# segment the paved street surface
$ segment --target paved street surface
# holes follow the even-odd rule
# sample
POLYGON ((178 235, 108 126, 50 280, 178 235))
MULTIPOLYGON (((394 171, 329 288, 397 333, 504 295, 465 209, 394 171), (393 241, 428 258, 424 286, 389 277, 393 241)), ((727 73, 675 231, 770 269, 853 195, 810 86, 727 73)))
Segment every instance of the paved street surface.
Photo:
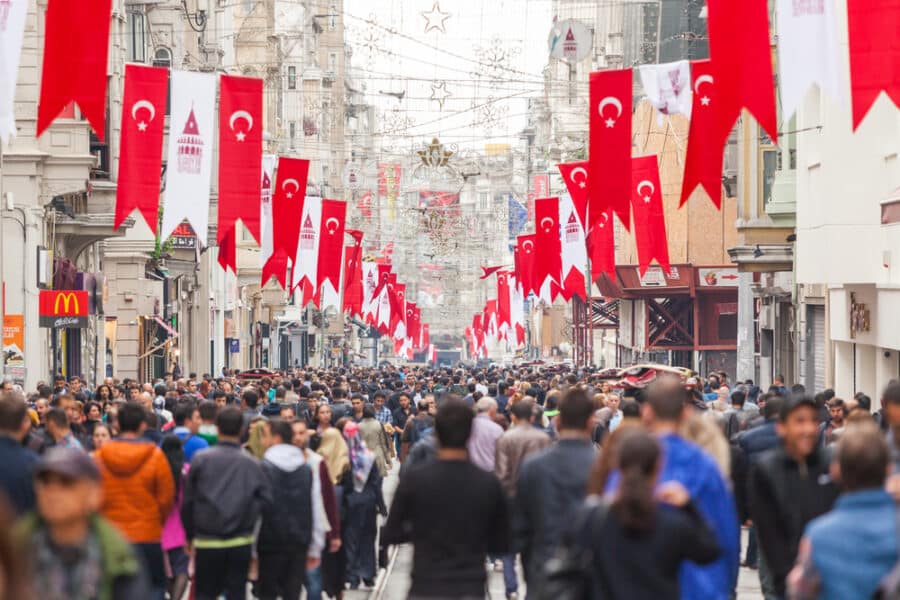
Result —
MULTIPOLYGON (((392 550, 392 560, 387 570, 380 570, 374 590, 364 590, 348 591, 345 595, 345 600, 398 600, 406 597, 410 584, 413 556, 413 547, 408 544, 392 550)), ((739 578, 737 600, 762 600, 757 571, 741 568, 739 578)), ((502 571, 490 568, 488 581, 490 599, 502 600, 505 598, 505 592, 502 571)), ((396 465, 384 482, 385 499, 389 506, 398 481, 398 468, 396 465)), ((525 598, 524 580, 520 570, 519 577, 520 584, 519 599, 525 598)), ((746 530, 743 534, 742 553, 746 546, 746 530)))

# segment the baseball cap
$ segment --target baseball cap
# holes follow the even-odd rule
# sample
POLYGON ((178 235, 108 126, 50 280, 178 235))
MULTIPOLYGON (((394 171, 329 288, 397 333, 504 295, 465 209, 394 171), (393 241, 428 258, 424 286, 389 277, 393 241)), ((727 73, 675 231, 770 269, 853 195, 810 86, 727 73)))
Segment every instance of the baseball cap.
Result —
POLYGON ((817 406, 815 400, 812 396, 804 394, 793 394, 783 402, 779 412, 779 420, 783 422, 787 419, 790 414, 802 406, 808 406, 816 410, 817 406))
POLYGON ((35 470, 35 477, 50 473, 56 474, 73 480, 88 479, 99 481, 101 477, 100 471, 95 462, 88 454, 80 449, 56 447, 48 450, 39 462, 35 470))

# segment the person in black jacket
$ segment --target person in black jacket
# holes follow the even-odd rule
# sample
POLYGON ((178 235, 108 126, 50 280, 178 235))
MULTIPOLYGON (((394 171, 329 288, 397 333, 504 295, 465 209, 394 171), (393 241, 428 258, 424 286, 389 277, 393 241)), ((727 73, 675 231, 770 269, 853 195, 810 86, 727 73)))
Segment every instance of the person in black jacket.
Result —
POLYGON ((227 406, 217 414, 218 444, 195 455, 185 485, 181 515, 188 544, 186 551, 195 557, 195 575, 194 584, 196 600, 213 600, 224 594, 227 600, 243 600, 246 595, 246 578, 251 556, 254 528, 262 512, 272 505, 270 485, 259 463, 240 448, 240 438, 244 416, 236 406, 227 406))
POLYGON ((274 600, 279 595, 283 598, 299 598, 306 571, 317 567, 325 535, 324 523, 317 522, 315 542, 313 538, 314 522, 321 521, 314 516, 325 512, 320 493, 314 485, 314 475, 301 450, 291 444, 293 433, 290 422, 277 419, 267 422, 263 443, 267 447, 261 464, 271 486, 273 501, 272 506, 264 512, 257 543, 259 570, 257 594, 261 600, 274 600))
POLYGON ((811 520, 831 510, 839 491, 829 474, 830 462, 826 451, 818 446, 818 408, 814 399, 807 395, 794 395, 781 405, 777 430, 781 441, 780 445, 762 456, 751 468, 748 487, 749 507, 760 548, 760 557, 767 567, 775 597, 782 598, 785 594, 785 579, 797 559, 799 543, 805 527, 811 520))
MULTIPOLYGON (((678 573, 682 561, 689 560, 699 564, 708 564, 719 558, 721 552, 715 535, 691 501, 688 491, 677 481, 669 481, 656 488, 661 467, 660 445, 652 435, 639 428, 631 428, 619 441, 619 448, 616 453, 621 480, 616 496, 608 507, 602 503, 589 514, 589 526, 574 535, 588 535, 592 559, 592 598, 607 600, 677 600, 680 596, 678 573)), ((588 507, 599 499, 593 495, 588 501, 588 507)))

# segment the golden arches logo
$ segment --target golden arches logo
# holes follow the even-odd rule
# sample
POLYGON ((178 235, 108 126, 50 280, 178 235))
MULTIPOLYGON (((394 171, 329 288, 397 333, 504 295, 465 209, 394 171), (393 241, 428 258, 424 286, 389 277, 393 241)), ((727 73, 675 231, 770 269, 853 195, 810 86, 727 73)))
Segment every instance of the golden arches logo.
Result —
POLYGON ((62 300, 63 306, 63 314, 69 314, 73 312, 69 308, 74 302, 74 314, 78 314, 80 311, 80 307, 78 299, 74 292, 70 292, 68 293, 61 293, 57 295, 54 305, 54 314, 59 315, 60 313, 60 303, 62 300))

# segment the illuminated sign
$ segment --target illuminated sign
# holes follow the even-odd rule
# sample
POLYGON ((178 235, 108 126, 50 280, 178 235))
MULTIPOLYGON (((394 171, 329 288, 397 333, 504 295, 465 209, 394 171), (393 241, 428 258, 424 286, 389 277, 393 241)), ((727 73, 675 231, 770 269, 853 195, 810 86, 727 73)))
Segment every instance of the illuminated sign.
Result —
POLYGON ((39 323, 40 327, 59 328, 84 328, 88 326, 88 317, 89 307, 88 292, 81 290, 41 290, 39 300, 39 323))

